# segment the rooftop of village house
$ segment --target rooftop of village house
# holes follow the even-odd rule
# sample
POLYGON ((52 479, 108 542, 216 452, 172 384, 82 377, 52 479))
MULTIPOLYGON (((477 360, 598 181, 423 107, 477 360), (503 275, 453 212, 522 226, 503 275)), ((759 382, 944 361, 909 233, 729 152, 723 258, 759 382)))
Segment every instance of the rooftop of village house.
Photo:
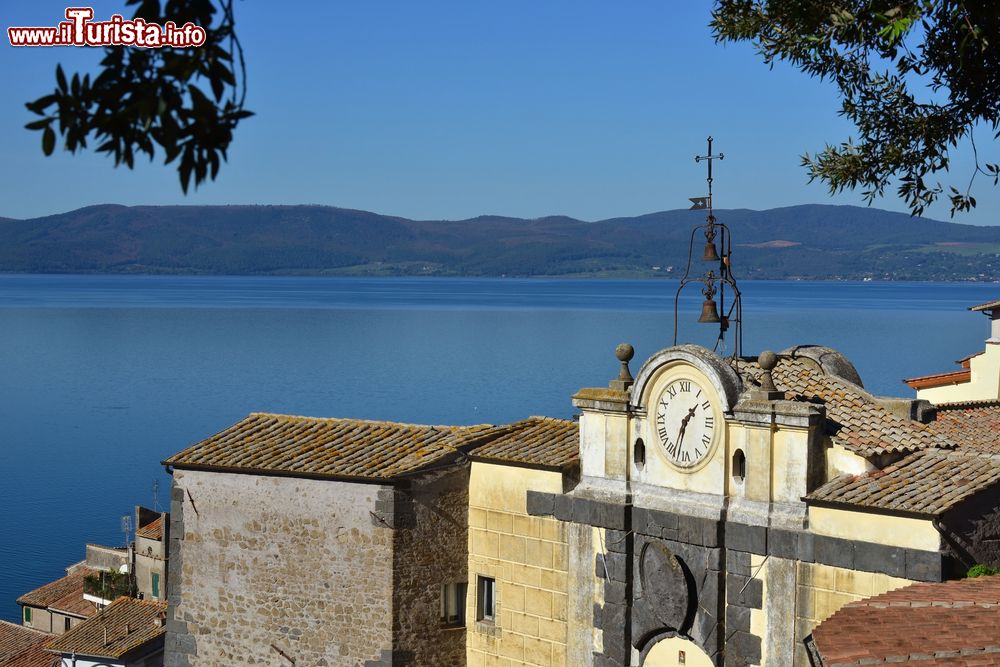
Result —
POLYGON ((119 658, 165 633, 165 613, 167 605, 166 601, 142 600, 126 597, 120 597, 93 617, 69 630, 49 643, 46 647, 49 652, 106 658, 119 658))
POLYGON ((811 637, 812 651, 820 667, 902 663, 925 665, 1000 665, 1000 640, 996 634, 1000 623, 1000 574, 939 583, 917 583, 886 593, 847 604, 815 628, 811 637))
MULTIPOLYGON (((0 662, 4 667, 15 664, 19 661, 24 662, 26 656, 37 655, 40 648, 54 636, 48 633, 6 621, 0 619, 0 662)), ((41 652, 51 663, 51 655, 41 652)))
POLYGON ((97 612, 97 606, 84 598, 85 577, 96 575, 99 571, 82 565, 78 565, 71 568, 67 575, 22 595, 16 601, 19 605, 50 609, 62 613, 83 618, 88 618, 97 612))

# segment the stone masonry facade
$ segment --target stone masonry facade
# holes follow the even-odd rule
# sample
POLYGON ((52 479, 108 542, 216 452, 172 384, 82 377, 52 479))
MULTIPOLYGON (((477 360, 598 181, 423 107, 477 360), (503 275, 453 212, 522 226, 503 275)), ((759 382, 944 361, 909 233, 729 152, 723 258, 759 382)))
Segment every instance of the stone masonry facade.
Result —
POLYGON ((466 645, 464 627, 447 627, 440 618, 441 588, 443 584, 465 582, 467 577, 468 509, 469 466, 463 466, 442 472, 423 475, 404 487, 380 491, 383 506, 391 495, 393 505, 394 544, 393 571, 393 650, 391 664, 384 659, 368 665, 433 665, 441 667, 459 667, 465 664, 466 645))
POLYGON ((175 470, 172 487, 166 667, 210 667, 254 665, 309 667, 360 666, 392 653, 393 530, 372 520, 381 486, 280 477, 175 470))

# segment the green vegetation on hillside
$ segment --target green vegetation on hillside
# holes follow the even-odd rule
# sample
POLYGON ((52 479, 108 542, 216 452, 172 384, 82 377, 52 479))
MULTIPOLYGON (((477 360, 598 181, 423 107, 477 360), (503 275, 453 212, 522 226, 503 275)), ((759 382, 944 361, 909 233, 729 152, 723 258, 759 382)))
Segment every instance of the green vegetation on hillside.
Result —
MULTIPOLYGON (((686 264, 691 228, 704 218, 701 212, 673 211, 593 222, 557 217, 530 220, 485 216, 463 221, 416 221, 361 211, 315 206, 224 206, 130 207, 105 205, 32 220, 0 220, 0 271, 44 273, 139 273, 496 276, 680 277, 686 264)), ((952 224, 867 208, 809 205, 763 211, 733 210, 716 212, 733 231, 734 269, 738 278, 796 279, 1000 280, 1000 228, 952 224)))

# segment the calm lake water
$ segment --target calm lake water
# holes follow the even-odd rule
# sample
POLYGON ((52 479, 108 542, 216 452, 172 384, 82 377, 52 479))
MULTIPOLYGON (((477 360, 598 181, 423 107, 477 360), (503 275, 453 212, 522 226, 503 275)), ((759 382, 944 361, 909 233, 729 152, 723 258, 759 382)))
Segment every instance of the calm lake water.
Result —
MULTIPOLYGON (((625 340, 636 347, 635 372, 647 356, 672 343, 674 281, 60 276, 0 276, 0 424, 0 617, 18 621, 15 597, 62 574, 64 567, 83 558, 85 542, 121 545, 120 517, 138 503, 167 505, 170 481, 158 461, 256 411, 438 423, 502 423, 530 415, 571 416, 570 394, 582 386, 604 386, 617 372, 614 345, 625 340)), ((910 396, 900 378, 951 369, 953 360, 981 349, 988 332, 985 317, 965 311, 966 306, 1000 297, 1000 286, 978 284, 752 282, 744 283, 744 353, 816 342, 840 349, 854 361, 871 392, 910 396)), ((714 344, 711 327, 695 324, 702 298, 693 287, 681 305, 681 341, 714 344)))

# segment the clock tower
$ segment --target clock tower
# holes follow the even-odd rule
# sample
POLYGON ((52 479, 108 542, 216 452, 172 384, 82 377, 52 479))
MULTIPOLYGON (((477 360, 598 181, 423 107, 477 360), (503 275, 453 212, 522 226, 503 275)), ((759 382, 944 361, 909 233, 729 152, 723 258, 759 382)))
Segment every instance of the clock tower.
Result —
MULTIPOLYGON (((754 554, 765 552, 767 530, 803 531, 808 511, 802 499, 823 476, 822 408, 803 401, 789 401, 773 387, 770 376, 776 356, 765 352, 758 359, 724 358, 698 345, 677 345, 653 354, 632 377, 626 366, 632 355, 631 346, 618 346, 623 372, 607 389, 582 389, 573 398, 580 411, 581 481, 572 492, 574 516, 590 506, 618 507, 622 517, 589 516, 589 523, 606 528, 569 549, 592 553, 605 583, 601 617, 594 623, 609 664, 656 666, 723 664, 760 664, 771 649, 770 664, 783 664, 781 657, 760 640, 765 635, 770 642, 794 643, 792 626, 764 629, 768 617, 761 582, 765 577, 774 600, 795 600, 795 566, 777 562, 767 564, 754 554)), ((581 570, 576 576, 594 576, 581 570)))

